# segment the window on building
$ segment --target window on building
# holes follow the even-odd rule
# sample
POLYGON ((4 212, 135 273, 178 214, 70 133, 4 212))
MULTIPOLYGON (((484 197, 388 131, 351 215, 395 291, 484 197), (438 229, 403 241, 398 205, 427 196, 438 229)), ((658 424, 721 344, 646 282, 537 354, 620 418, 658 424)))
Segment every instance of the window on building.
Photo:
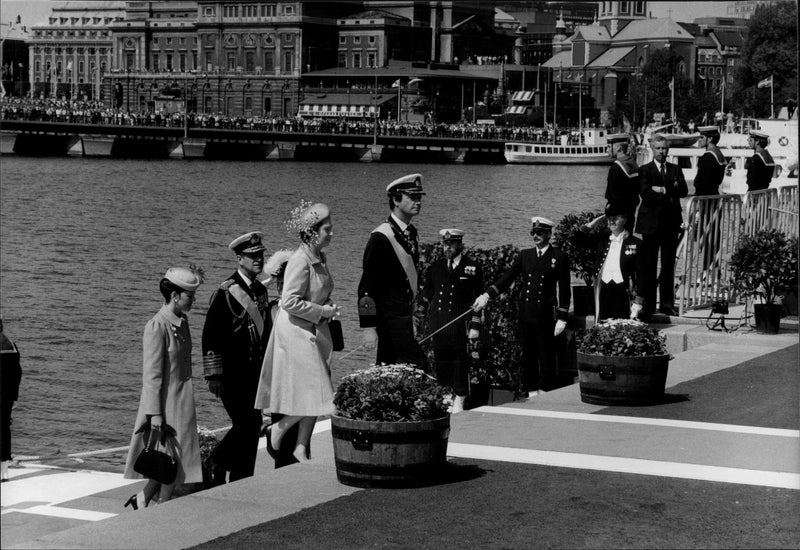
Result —
POLYGON ((215 15, 215 11, 214 7, 204 7, 203 14, 204 16, 208 17, 213 16, 215 15))
POLYGON ((286 15, 293 15, 294 13, 294 6, 292 5, 285 5, 283 10, 283 14, 286 15))
POLYGON ((271 98, 267 97, 264 97, 263 100, 262 115, 265 115, 271 113, 272 109, 271 104, 271 98))
POLYGON ((79 61, 78 66, 78 70, 79 74, 83 74, 85 70, 85 65, 84 61, 79 61))
POLYGON ((347 66, 347 53, 345 52, 339 52, 338 57, 338 67, 342 68, 346 68, 347 66))
POLYGON ((40 72, 41 64, 42 63, 38 60, 36 60, 35 63, 35 72, 38 73, 40 72))
POLYGON ((368 42, 370 45, 374 45, 376 41, 376 37, 374 35, 370 35, 368 38, 368 42))
POLYGON ((344 35, 340 35, 339 38, 339 44, 343 44, 342 45, 346 44, 346 38, 344 35))
POLYGON ((197 52, 193 51, 191 53, 191 60, 192 66, 191 64, 191 69, 197 69, 198 67, 197 52))
POLYGON ((167 45, 171 45, 173 42, 173 41, 172 37, 167 37, 166 39, 166 43, 167 45))
POLYGON ((704 66, 700 66, 698 70, 700 75, 701 75, 705 76, 706 72, 706 67, 704 66))
POLYGON ((251 51, 245 52, 245 70, 252 73, 255 69, 255 52, 251 51))
POLYGON ((644 4, 646 4, 642 1, 637 1, 635 2, 634 13, 636 15, 644 15, 645 11, 644 10, 644 4))
POLYGON ((264 71, 272 71, 274 68, 274 51, 264 51, 264 71))
POLYGON ((361 68, 361 53, 355 52, 353 54, 353 68, 361 68))
POLYGON ((126 52, 125 57, 126 57, 126 61, 125 66, 128 71, 132 71, 133 70, 135 66, 134 61, 134 53, 132 52, 126 52))
POLYGON ((294 35, 289 33, 284 33, 282 36, 284 42, 289 43, 293 42, 294 35))
POLYGON ((183 72, 187 70, 186 63, 186 54, 184 53, 180 53, 179 56, 179 70, 183 72))
POLYGON ((625 1, 620 1, 619 4, 619 13, 623 15, 626 15, 630 13, 629 8, 629 2, 625 1))
POLYGON ((286 72, 291 72, 293 69, 293 57, 294 51, 285 51, 283 55, 283 70, 286 72))
POLYGON ((261 6, 262 16, 267 17, 273 17, 277 16, 277 4, 267 4, 261 6))
POLYGON ((353 38, 354 44, 361 44, 361 36, 354 36, 353 38))
POLYGON ((368 62, 367 60, 368 67, 376 67, 376 54, 372 52, 368 53, 368 62))
POLYGON ((167 53, 169 54, 166 54, 166 68, 169 72, 173 70, 173 56, 171 53, 167 53))
POLYGON ((684 61, 680 60, 677 66, 677 70, 678 74, 683 75, 685 74, 686 70, 686 65, 684 61))
POLYGON ((236 66, 236 52, 234 51, 228 51, 226 55, 227 62, 227 66, 226 64, 228 70, 235 70, 236 66))
POLYGON ((246 97, 245 100, 244 107, 246 111, 252 111, 252 98, 250 97, 246 97))
POLYGON ((179 40, 179 42, 181 45, 185 45, 186 41, 186 39, 185 37, 181 37, 179 40))

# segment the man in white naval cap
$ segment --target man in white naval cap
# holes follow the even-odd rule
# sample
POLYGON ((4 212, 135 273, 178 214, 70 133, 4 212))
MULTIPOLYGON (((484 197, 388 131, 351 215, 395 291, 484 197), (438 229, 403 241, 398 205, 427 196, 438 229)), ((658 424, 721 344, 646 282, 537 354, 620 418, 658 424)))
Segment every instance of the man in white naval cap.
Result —
POLYGON ((748 145, 753 149, 754 153, 747 163, 747 173, 746 180, 748 188, 748 192, 765 189, 769 187, 775 168, 775 163, 769 152, 766 148, 769 144, 769 137, 766 133, 755 130, 750 130, 748 140, 748 145))
POLYGON ((608 135, 607 141, 611 147, 615 161, 608 170, 607 183, 605 194, 607 202, 613 204, 617 207, 622 209, 626 218, 626 229, 631 233, 634 227, 635 214, 639 201, 639 168, 635 161, 629 153, 630 141, 630 135, 625 133, 608 135))
POLYGON ((386 188, 388 203, 391 212, 387 220, 372 231, 363 255, 363 272, 358 288, 359 323, 363 331, 364 348, 372 349, 377 345, 376 363, 403 363, 414 364, 421 368, 426 364, 426 357, 414 336, 413 323, 413 306, 417 288, 417 266, 419 258, 417 230, 411 223, 413 217, 419 214, 423 193, 422 174, 411 174, 392 181, 386 188))
POLYGON ((490 299, 504 292, 519 278, 522 286, 519 299, 519 335, 522 348, 522 364, 523 370, 520 391, 533 396, 556 388, 557 363, 555 338, 564 331, 571 298, 571 283, 568 256, 549 243, 554 222, 539 216, 531 218, 531 231, 534 247, 522 250, 510 269, 502 275, 482 294, 475 301, 472 308, 478 311, 482 310, 490 299))
POLYGON ((697 146, 705 151, 697 161, 697 173, 694 179, 695 196, 718 195, 720 186, 724 178, 727 164, 725 157, 717 146, 720 138, 720 132, 718 126, 702 126, 698 128, 699 135, 697 146))
POLYGON ((265 248, 262 243, 262 233, 257 231, 243 234, 229 244, 237 259, 238 269, 222 283, 212 296, 202 335, 202 350, 204 362, 204 374, 211 392, 221 400, 232 422, 232 427, 212 454, 213 465, 218 469, 215 482, 220 471, 230 471, 230 482, 253 475, 262 422, 261 411, 253 408, 263 359, 271 329, 267 290, 257 277, 263 269, 265 248))
POLYGON ((444 256, 434 261, 426 271, 422 288, 422 296, 427 305, 429 328, 432 338, 432 344, 437 380, 441 385, 451 387, 454 393, 452 412, 457 413, 463 410, 466 397, 469 393, 469 372, 470 364, 468 340, 475 341, 480 337, 481 315, 474 311, 453 324, 447 325, 470 309, 473 302, 484 289, 482 265, 463 253, 464 230, 451 228, 439 230, 444 256))

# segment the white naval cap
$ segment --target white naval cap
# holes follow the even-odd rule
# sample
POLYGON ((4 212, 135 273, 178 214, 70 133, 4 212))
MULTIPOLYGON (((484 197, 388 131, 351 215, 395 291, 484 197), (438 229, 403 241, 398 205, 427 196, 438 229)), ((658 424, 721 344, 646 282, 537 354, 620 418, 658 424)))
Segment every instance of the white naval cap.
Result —
POLYGON ((439 231, 439 235, 442 241, 462 241, 465 233, 463 230, 452 228, 442 229, 439 231))
POLYGON ((228 246, 232 250, 237 254, 244 253, 253 253, 266 250, 262 243, 263 232, 255 231, 243 234, 232 241, 228 246))
POLYGON ((417 173, 404 176, 393 181, 386 187, 386 190, 389 194, 397 192, 408 192, 424 194, 422 184, 422 174, 417 173))
POLYGON ((187 291, 195 291, 200 285, 202 281, 198 274, 188 268, 178 267, 170 267, 163 277, 175 285, 187 291))
POLYGON ((543 217, 535 216, 531 218, 531 222, 532 226, 531 229, 541 229, 552 230, 555 224, 550 220, 543 217))

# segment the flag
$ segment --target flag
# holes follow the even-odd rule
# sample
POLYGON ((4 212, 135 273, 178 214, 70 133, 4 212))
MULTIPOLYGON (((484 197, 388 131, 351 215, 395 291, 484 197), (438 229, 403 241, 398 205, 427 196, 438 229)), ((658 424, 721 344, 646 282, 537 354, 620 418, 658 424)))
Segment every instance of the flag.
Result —
POLYGON ((773 78, 771 75, 770 77, 762 80, 758 82, 757 87, 758 88, 773 87, 773 78))
POLYGON ((398 78, 397 80, 393 82, 391 86, 392 88, 396 88, 400 86, 400 79, 398 78))
POLYGON ((67 71, 71 71, 72 69, 72 61, 69 61, 67 64, 66 69, 67 71))
POLYGON ((408 83, 409 87, 412 84, 416 83, 421 82, 424 80, 420 78, 412 78, 408 83))

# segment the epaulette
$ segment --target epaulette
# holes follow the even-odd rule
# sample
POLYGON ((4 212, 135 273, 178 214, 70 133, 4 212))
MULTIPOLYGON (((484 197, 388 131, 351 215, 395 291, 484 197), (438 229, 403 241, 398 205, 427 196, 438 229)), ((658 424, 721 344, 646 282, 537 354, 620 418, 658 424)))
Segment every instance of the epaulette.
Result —
POLYGON ((221 283, 219 288, 222 290, 226 291, 233 285, 237 283, 232 279, 227 279, 221 283))

